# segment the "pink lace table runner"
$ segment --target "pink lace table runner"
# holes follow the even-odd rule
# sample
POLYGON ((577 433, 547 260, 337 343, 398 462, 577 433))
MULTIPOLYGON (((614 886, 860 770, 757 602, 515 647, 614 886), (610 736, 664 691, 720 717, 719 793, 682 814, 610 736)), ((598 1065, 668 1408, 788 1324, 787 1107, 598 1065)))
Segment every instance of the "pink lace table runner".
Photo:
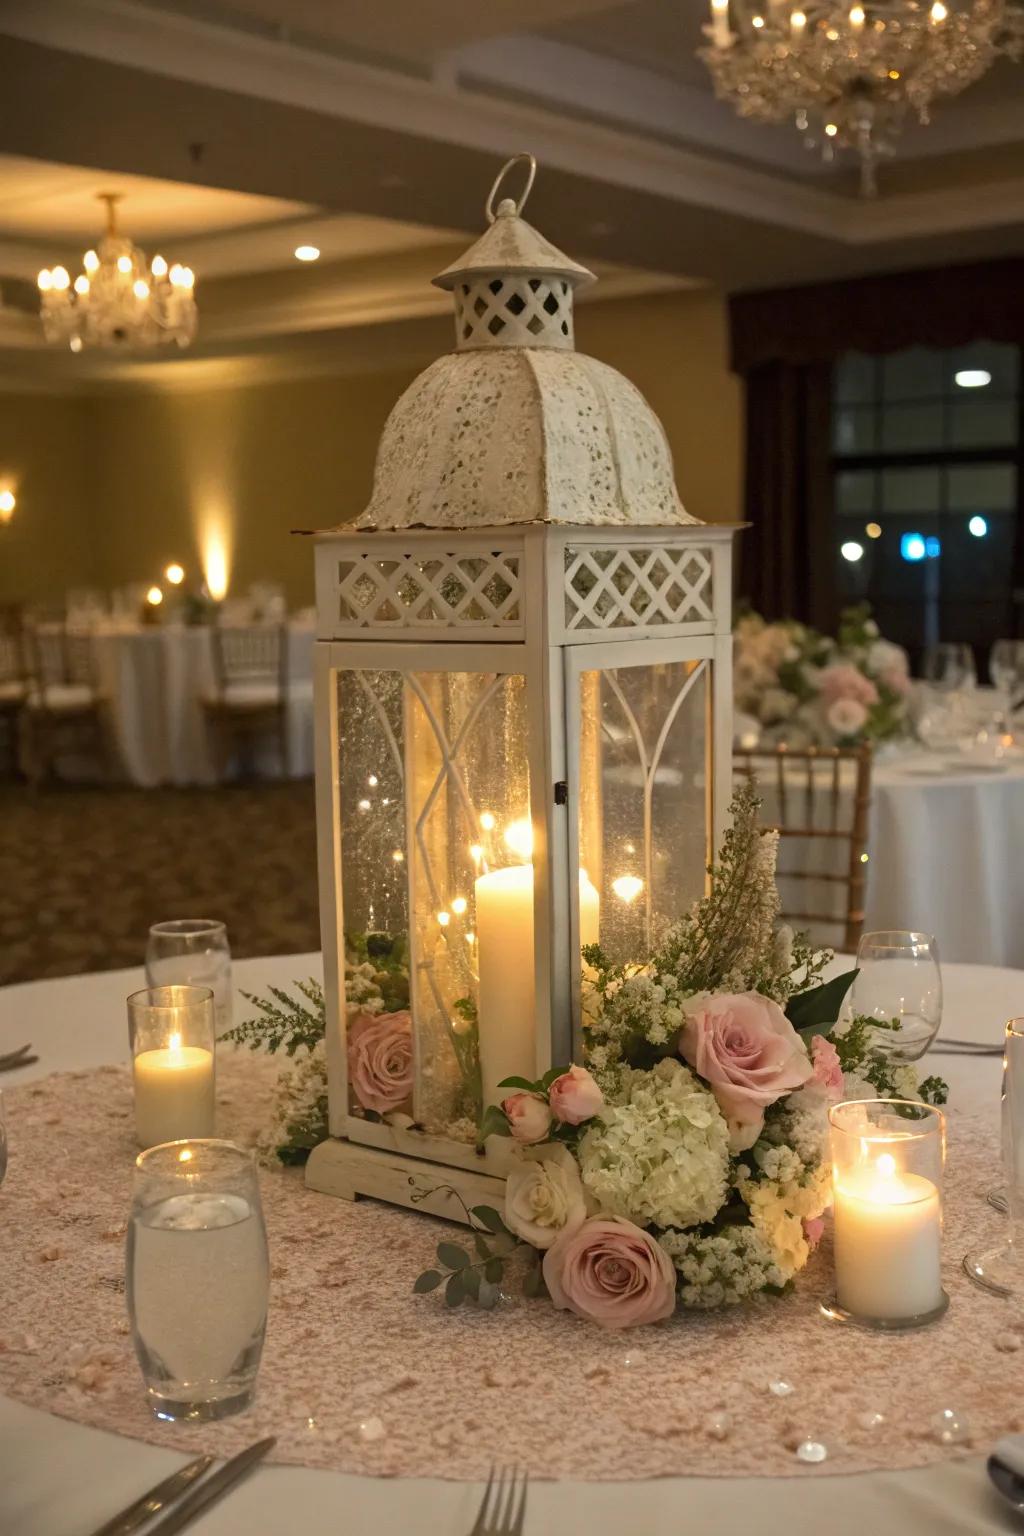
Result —
MULTIPOLYGON (((493 1460, 526 1464, 534 1477, 615 1480, 677 1475, 808 1475, 920 1466, 960 1452, 985 1450, 1002 1432, 1023 1427, 1024 1307, 979 1293, 959 1272, 964 1249, 997 1240, 1000 1220, 983 1201, 999 1174, 993 1124, 951 1113, 945 1253, 950 1310, 941 1323, 909 1335, 874 1335, 828 1323, 816 1310, 832 1282, 827 1239, 791 1295, 708 1316, 682 1315, 664 1325, 627 1334, 605 1334, 539 1301, 502 1304, 493 1314, 446 1311, 438 1295, 413 1297, 411 1284, 449 1228, 430 1218, 368 1202, 352 1205, 307 1191, 298 1172, 267 1173, 261 1181, 273 1262, 271 1306, 257 1401, 246 1415, 211 1426, 171 1426, 153 1420, 146 1405, 128 1330, 123 1291, 125 1229, 134 1152, 129 1070, 114 1068, 60 1075, 7 1092, 10 1168, 0 1194, 0 1391, 17 1401, 87 1424, 177 1449, 226 1455, 265 1433, 277 1435, 277 1461, 372 1475, 479 1479, 493 1460), (795 1455, 802 1442, 825 1446, 827 1458, 811 1465, 795 1455), (952 1446, 940 1439, 943 1410, 956 1414, 952 1446)), ((264 1059, 225 1053, 218 1062, 221 1134, 250 1140, 269 1112, 274 1071, 264 1059)))

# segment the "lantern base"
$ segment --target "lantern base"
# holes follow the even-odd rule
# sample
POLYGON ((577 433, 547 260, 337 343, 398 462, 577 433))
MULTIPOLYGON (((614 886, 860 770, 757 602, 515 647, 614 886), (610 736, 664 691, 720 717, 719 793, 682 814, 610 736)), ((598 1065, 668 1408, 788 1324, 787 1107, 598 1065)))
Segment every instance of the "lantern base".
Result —
POLYGON ((503 1179, 361 1145, 333 1137, 315 1147, 306 1164, 305 1183, 310 1189, 352 1201, 366 1196, 469 1225, 468 1210, 481 1203, 502 1210, 506 1185, 503 1179))

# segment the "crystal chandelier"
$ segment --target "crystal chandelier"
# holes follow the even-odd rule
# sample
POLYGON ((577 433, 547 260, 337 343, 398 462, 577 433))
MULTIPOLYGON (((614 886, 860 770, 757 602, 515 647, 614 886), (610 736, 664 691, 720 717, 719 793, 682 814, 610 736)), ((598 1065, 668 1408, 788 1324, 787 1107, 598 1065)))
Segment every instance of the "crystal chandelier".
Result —
POLYGON ((874 194, 877 159, 892 155, 910 112, 926 125, 934 97, 958 94, 987 71, 1000 53, 1019 59, 1024 45, 1024 12, 1010 0, 934 0, 930 5, 914 0, 805 0, 792 5, 782 0, 711 0, 711 23, 704 30, 709 42, 697 52, 712 74, 717 97, 732 103, 740 116, 771 123, 794 122, 809 147, 831 160, 837 147, 853 149, 860 157, 862 192, 874 194))
POLYGON ((149 347, 172 342, 185 348, 195 336, 197 320, 193 271, 179 264, 169 265, 163 256, 157 254, 148 266, 144 252, 117 230, 116 215, 117 194, 99 194, 107 209, 107 230, 97 248, 84 252, 82 273, 73 280, 63 265, 41 271, 38 277, 44 333, 48 342, 67 344, 74 353, 88 346, 111 347, 149 347))

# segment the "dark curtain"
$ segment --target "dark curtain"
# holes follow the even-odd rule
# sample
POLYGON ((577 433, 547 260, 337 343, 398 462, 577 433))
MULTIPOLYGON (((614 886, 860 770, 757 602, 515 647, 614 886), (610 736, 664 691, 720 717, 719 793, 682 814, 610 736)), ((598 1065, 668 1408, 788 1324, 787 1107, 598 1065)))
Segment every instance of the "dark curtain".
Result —
POLYGON ((835 555, 831 533, 830 435, 830 366, 821 363, 799 364, 777 361, 756 366, 746 377, 746 445, 745 516, 751 525, 742 538, 740 593, 759 612, 769 619, 794 617, 826 629, 832 626, 836 612, 835 555))
POLYGON ((830 453, 830 378, 832 362, 848 351, 880 354, 912 347, 950 348, 980 339, 1024 344, 1024 260, 1018 258, 968 266, 885 275, 798 288, 733 296, 730 302, 731 367, 744 378, 746 394, 745 515, 751 525, 742 540, 740 595, 769 618, 795 617, 830 632, 836 627, 837 606, 830 453))

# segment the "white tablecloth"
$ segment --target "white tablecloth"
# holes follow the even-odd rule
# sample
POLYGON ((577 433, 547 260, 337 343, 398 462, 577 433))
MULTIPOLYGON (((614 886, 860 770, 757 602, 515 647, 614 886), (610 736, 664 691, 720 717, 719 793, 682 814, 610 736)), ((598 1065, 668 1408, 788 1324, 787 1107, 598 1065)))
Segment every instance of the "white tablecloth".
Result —
MULTIPOLYGON (((988 1488, 981 1459, 971 1458, 918 1471, 836 1477, 813 1473, 785 1479, 672 1479, 643 1483, 537 1484, 531 1488, 525 1536, 743 1536, 791 1536, 813 1528, 834 1536, 971 1536, 1019 1529, 988 1488)), ((5 1536, 84 1536, 182 1461, 173 1453, 78 1425, 0 1399, 0 1531, 5 1536)), ((359 1536, 364 1530, 415 1536, 465 1536, 474 1521, 481 1488, 435 1480, 378 1480, 275 1466, 258 1472, 194 1527, 201 1536, 281 1536, 298 1528, 312 1536, 359 1536)), ((22 985, 0 991, 0 1051, 32 1039, 42 1058, 37 1066, 3 1078, 10 1084, 60 1069, 85 1067, 128 1058, 124 997, 143 983, 141 969, 22 985)), ((1024 1011, 1024 974, 1007 970, 946 965, 944 1034, 997 1042, 1005 1018, 1024 1011)), ((968 1108, 998 1104, 1000 1062, 943 1057, 936 1065, 952 1083, 954 1102, 968 1108)), ((235 962, 235 984, 249 992, 321 972, 318 955, 235 962)), ((893 1342, 894 1370, 899 1366, 899 1343, 893 1342)), ((0 1242, 2 1238, 3 1193, 0 1187, 0 1242)))
MULTIPOLYGON (((215 692, 213 637, 209 628, 168 626, 126 631, 99 631, 92 637, 98 686, 107 700, 116 751, 126 777, 139 786, 209 784, 216 781, 215 758, 201 699, 215 692)), ((310 625, 294 623, 288 626, 288 667, 287 718, 291 774, 297 778, 311 775, 313 768, 312 662, 314 630, 310 625)), ((261 773, 281 774, 277 742, 268 742, 257 763, 261 773)))

